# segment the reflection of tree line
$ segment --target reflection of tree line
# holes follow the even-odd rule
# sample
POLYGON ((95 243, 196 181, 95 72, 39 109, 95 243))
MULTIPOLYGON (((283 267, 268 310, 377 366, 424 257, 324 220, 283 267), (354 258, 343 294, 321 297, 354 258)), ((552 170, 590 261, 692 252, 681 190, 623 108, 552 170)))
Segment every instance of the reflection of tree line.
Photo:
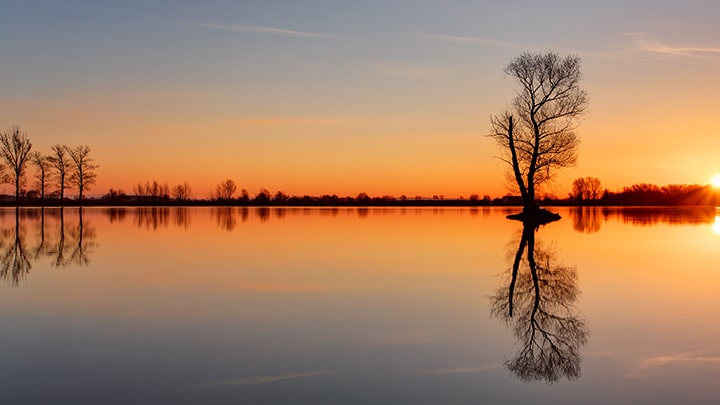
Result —
MULTIPOLYGON (((251 218, 255 218, 262 222, 266 222, 272 219, 282 220, 289 215, 317 215, 321 216, 356 215, 360 218, 366 218, 371 214, 387 214, 397 212, 398 208, 377 207, 373 208, 363 207, 270 207, 217 206, 207 207, 211 216, 220 228, 231 232, 241 223, 247 222, 251 218)), ((125 221, 130 214, 136 227, 155 230, 173 225, 187 229, 191 223, 192 211, 204 208, 154 206, 145 207, 111 207, 103 210, 111 223, 120 223, 125 221)), ((400 213, 404 215, 409 210, 413 210, 417 213, 428 212, 439 215, 446 211, 442 208, 400 208, 400 213)), ((477 215, 481 212, 477 207, 469 208, 470 215, 477 215)), ((483 215, 488 215, 491 211, 487 207, 482 210, 483 215)))
POLYGON ((587 342, 589 331, 584 320, 578 316, 574 304, 580 292, 576 282, 577 276, 576 269, 558 263, 555 250, 536 240, 537 225, 524 224, 518 247, 512 258, 512 265, 506 275, 508 281, 491 297, 492 303, 491 314, 507 323, 522 346, 514 359, 506 361, 505 365, 511 372, 523 381, 543 380, 551 383, 556 382, 561 378, 576 379, 580 377, 580 347, 587 342))
POLYGON ((570 215, 573 222, 573 227, 576 231, 584 233, 594 233, 599 231, 602 223, 612 219, 618 219, 625 223, 636 225, 654 225, 662 223, 673 225, 684 224, 712 224, 715 220, 715 209, 711 207, 669 207, 665 208, 649 207, 577 207, 570 210, 570 215))
MULTIPOLYGON (((266 222, 273 218, 278 219, 284 219, 289 213, 298 214, 309 214, 325 216, 337 216, 341 212, 357 214, 361 218, 368 216, 370 210, 364 207, 356 208, 347 208, 329 207, 325 208, 293 207, 249 207, 217 206, 208 208, 212 217, 221 229, 231 231, 235 229, 239 222, 245 223, 251 218, 256 218, 262 222, 266 222)), ((187 229, 191 224, 192 208, 182 207, 151 206, 152 207, 113 207, 103 210, 111 223, 123 223, 130 214, 136 227, 155 230, 173 225, 187 229)))
POLYGON ((50 259, 51 264, 56 267, 63 267, 71 265, 89 265, 89 256, 95 244, 96 234, 95 228, 83 221, 83 208, 78 208, 76 220, 70 223, 66 223, 64 208, 54 209, 37 209, 8 211, 4 210, 0 211, 0 219, 14 214, 14 219, 9 226, 1 226, 0 231, 0 279, 7 280, 15 287, 24 279, 31 270, 33 262, 44 259, 50 259))

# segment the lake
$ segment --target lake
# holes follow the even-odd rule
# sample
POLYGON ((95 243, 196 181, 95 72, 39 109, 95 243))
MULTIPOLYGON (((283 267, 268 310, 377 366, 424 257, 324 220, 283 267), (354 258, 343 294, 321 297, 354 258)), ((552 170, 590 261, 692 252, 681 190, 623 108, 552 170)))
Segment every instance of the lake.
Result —
POLYGON ((142 403, 360 403, 549 403, 708 403, 716 401, 720 369, 720 264, 720 211, 710 208, 557 208, 563 219, 534 229, 504 218, 511 210, 496 208, 92 208, 0 209, 0 377, 3 403, 83 404, 142 403))

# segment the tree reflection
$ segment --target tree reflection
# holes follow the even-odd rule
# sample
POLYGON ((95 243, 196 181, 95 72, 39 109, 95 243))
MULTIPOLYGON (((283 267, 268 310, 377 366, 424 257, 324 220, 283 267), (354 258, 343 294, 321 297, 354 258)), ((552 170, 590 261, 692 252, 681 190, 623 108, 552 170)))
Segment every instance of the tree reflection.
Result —
POLYGON ((191 216, 189 208, 185 207, 176 207, 173 212, 174 214, 174 221, 177 226, 186 229, 190 226, 191 216))
MULTIPOLYGON (((215 218, 218 225, 223 229, 227 231, 233 231, 237 225, 237 220, 235 214, 234 207, 224 206, 219 206, 212 209, 211 213, 215 218)), ((245 213, 242 214, 245 215, 245 213)))
POLYGON ((78 208, 77 221, 66 222, 64 208, 54 209, 47 209, 43 208, 26 210, 16 209, 14 221, 10 226, 0 229, 0 279, 9 281, 12 286, 18 286, 20 281, 24 280, 35 262, 42 260, 48 260, 50 265, 57 267, 63 267, 71 265, 89 265, 92 250, 96 245, 96 228, 83 219, 83 208, 78 208))
POLYGON ((142 228, 156 230, 159 228, 166 228, 170 221, 170 209, 167 207, 140 207, 135 210, 135 223, 138 228, 142 228))
POLYGON ((595 207, 577 207, 570 210, 570 215, 572 219, 574 230, 581 233, 595 233, 600 231, 603 218, 602 219, 600 210, 595 207))
POLYGON ((24 279, 29 272, 32 266, 25 252, 24 229, 20 227, 20 216, 19 209, 15 208, 15 224, 14 229, 2 229, 2 255, 0 258, 0 279, 8 280, 14 286, 19 285, 20 280, 24 279))
POLYGON ((64 212, 64 208, 59 209, 59 221, 58 240, 56 244, 54 244, 54 249, 51 250, 50 253, 54 257, 52 262, 54 266, 59 267, 67 265, 68 263, 65 256, 66 250, 66 238, 65 229, 64 212))
POLYGON ((693 224, 697 225, 714 223, 716 214, 714 207, 576 207, 568 210, 573 223, 573 228, 580 233, 595 233, 600 231, 602 224, 612 219, 620 221, 626 224, 649 226, 660 224, 678 225, 693 224))
POLYGON ((68 259, 69 263, 86 266, 90 263, 89 255, 90 251, 95 245, 96 233, 95 228, 88 224, 84 224, 83 217, 83 209, 81 206, 78 210, 78 221, 77 225, 69 229, 68 232, 74 242, 68 259))
POLYGON ((558 263, 555 250, 550 246, 546 246, 535 238, 538 225, 524 223, 518 247, 514 254, 510 253, 512 260, 512 266, 509 270, 507 287, 501 287, 492 298, 492 315, 505 321, 511 328, 522 347, 513 359, 506 361, 505 366, 521 380, 529 382, 543 380, 550 383, 556 382, 563 377, 574 380, 581 376, 579 348, 587 342, 589 331, 584 320, 579 317, 574 304, 580 292, 576 282, 577 276, 576 269, 558 263))

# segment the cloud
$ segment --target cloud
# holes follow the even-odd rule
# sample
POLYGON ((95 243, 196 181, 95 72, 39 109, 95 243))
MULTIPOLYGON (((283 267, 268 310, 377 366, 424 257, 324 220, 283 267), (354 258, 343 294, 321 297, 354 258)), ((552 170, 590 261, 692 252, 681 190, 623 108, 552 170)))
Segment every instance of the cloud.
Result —
POLYGON ((662 370, 673 370, 674 372, 683 367, 691 367, 695 368, 701 365, 709 365, 716 368, 720 363, 720 356, 691 353, 682 353, 669 355, 653 356, 639 359, 632 370, 626 376, 635 378, 645 377, 654 372, 662 370))
POLYGON ((236 285, 231 284, 229 287, 240 290, 247 290, 261 292, 290 293, 303 293, 326 292, 343 290, 347 289, 347 287, 336 285, 331 285, 307 283, 241 283, 236 285))
POLYGON ((502 364, 487 364, 489 365, 471 366, 467 366, 455 367, 433 370, 427 371, 422 374, 435 375, 447 375, 456 374, 475 373, 484 371, 488 371, 502 368, 502 364))
POLYGON ((243 118, 229 121, 229 123, 245 127, 265 127, 288 126, 335 126, 349 123, 350 120, 342 118, 332 117, 264 117, 260 118, 243 118))
POLYGON ((392 64, 369 64, 368 67, 372 73, 382 76, 412 80, 438 80, 447 77, 450 71, 433 67, 425 66, 398 65, 392 64))
POLYGON ((645 33, 631 32, 623 34, 633 39, 632 40, 633 44, 636 49, 643 52, 657 54, 687 57, 696 57, 720 54, 720 47, 703 45, 677 46, 669 45, 655 40, 649 39, 645 33))
POLYGON ((217 30, 241 32, 260 34, 277 35, 282 36, 304 38, 332 38, 332 35, 293 30, 271 27, 255 25, 237 24, 218 24, 190 21, 178 21, 181 23, 193 26, 213 29, 217 30))
POLYGON ((330 373, 326 371, 314 371, 310 372, 262 376, 221 380, 208 382, 194 386, 193 388, 197 390, 211 389, 211 388, 235 386, 247 386, 264 384, 294 379, 308 378, 328 374, 330 373))
POLYGON ((527 48, 524 46, 490 39, 479 37, 436 34, 419 34, 414 37, 429 39, 435 41, 464 44, 476 44, 496 47, 511 48, 527 48))

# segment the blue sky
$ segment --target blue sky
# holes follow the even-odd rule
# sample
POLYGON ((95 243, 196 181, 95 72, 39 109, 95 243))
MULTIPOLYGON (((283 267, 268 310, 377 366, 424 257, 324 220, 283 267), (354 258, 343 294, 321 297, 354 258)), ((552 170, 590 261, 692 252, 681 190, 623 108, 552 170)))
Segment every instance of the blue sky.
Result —
POLYGON ((611 189, 636 182, 679 183, 705 182, 719 167, 712 166, 720 144, 715 118, 720 36, 716 21, 720 8, 715 2, 608 1, 604 2, 348 1, 2 1, 0 27, 3 78, 0 82, 0 127, 17 124, 27 130, 37 149, 47 152, 53 143, 90 144, 101 167, 97 193, 112 186, 130 189, 135 182, 155 179, 175 184, 189 178, 200 198, 217 182, 230 177, 252 192, 262 187, 294 193, 448 194, 503 194, 506 189, 494 146, 485 137, 489 116, 503 108, 513 96, 514 83, 501 72, 508 60, 523 51, 573 53, 583 57, 584 86, 591 96, 591 107, 579 130, 583 140, 578 167, 565 171, 550 191, 563 196, 575 176, 598 176, 611 189))

